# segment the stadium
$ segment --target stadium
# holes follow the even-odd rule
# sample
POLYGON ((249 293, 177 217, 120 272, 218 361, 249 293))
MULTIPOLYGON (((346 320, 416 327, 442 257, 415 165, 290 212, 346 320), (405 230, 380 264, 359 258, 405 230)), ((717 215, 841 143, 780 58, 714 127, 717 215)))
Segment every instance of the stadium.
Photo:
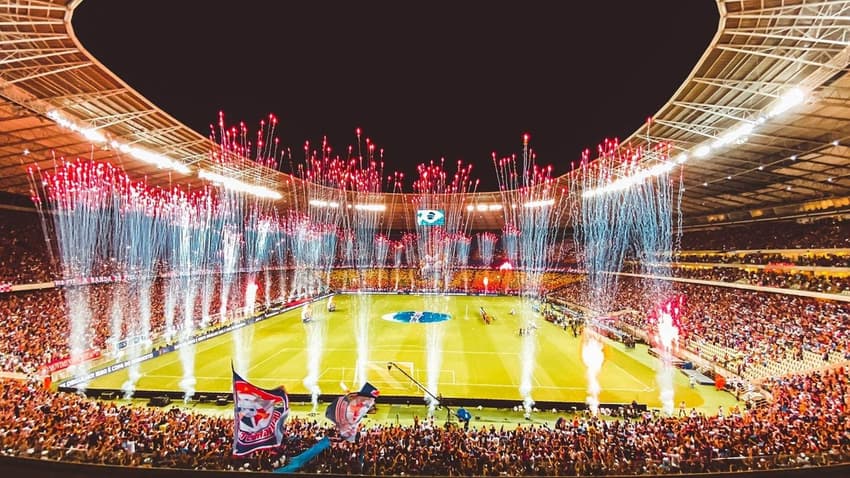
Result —
POLYGON ((516 154, 491 157, 499 188, 480 192, 470 164, 435 161, 420 164, 411 184, 384 164, 382 151, 357 129, 357 144, 338 154, 325 144, 304 148, 305 160, 291 173, 283 173, 273 114, 255 130, 219 117, 210 136, 201 135, 146 98, 87 51, 70 25, 80 0, 13 0, 0 4, 0 379, 0 468, 32 476, 231 476, 233 472, 385 476, 619 476, 676 474, 690 476, 846 476, 850 471, 850 107, 850 0, 717 0, 718 31, 683 83, 645 124, 623 141, 608 140, 558 176, 538 161, 530 137, 523 135, 516 154))

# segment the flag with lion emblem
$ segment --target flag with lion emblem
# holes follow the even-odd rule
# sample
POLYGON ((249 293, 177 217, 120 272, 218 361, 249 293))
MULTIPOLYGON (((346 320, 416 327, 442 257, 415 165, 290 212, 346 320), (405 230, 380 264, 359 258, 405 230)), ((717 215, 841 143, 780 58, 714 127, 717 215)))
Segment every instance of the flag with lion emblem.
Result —
POLYGON ((260 388, 250 383, 237 374, 234 369, 233 374, 234 425, 234 455, 247 455, 256 450, 279 446, 283 438, 284 424, 289 412, 289 403, 287 394, 283 386, 269 390, 260 388))
POLYGON ((344 439, 351 442, 355 441, 357 433, 359 429, 360 423, 370 409, 374 406, 376 399, 379 395, 379 390, 366 381, 360 391, 356 392, 348 393, 339 397, 330 404, 326 410, 326 417, 337 425, 339 431, 339 435, 344 439))

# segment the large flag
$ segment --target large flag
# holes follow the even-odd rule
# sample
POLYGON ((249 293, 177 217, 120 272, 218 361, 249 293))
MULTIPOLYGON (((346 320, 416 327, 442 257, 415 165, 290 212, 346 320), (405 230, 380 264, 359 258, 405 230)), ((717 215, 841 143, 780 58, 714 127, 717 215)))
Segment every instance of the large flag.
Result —
POLYGON ((257 450, 279 446, 283 438, 283 426, 289 412, 289 406, 288 397, 285 390, 282 386, 277 389, 270 390, 262 389, 248 382, 239 376, 234 369, 233 374, 234 424, 234 455, 245 455, 257 450))
POLYGON ((323 451, 331 446, 330 438, 324 437, 311 447, 300 454, 291 458, 285 466, 275 469, 274 472, 279 474, 288 473, 294 473, 300 470, 300 469, 323 451))
POLYGON ((326 411, 326 417, 337 425, 341 438, 354 442, 361 421, 372 407, 375 403, 375 399, 379 396, 379 390, 368 382, 363 385, 360 391, 349 393, 339 397, 333 402, 329 406, 326 411))

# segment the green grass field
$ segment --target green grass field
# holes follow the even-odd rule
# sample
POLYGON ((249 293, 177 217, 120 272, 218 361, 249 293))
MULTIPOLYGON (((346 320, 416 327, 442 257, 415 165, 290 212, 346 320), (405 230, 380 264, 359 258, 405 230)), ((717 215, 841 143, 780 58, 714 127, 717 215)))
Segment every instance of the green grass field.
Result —
MULTIPOLYGON (((521 302, 515 297, 497 297, 372 295, 371 300, 369 379, 384 395, 422 396, 416 387, 397 370, 387 371, 387 361, 394 361, 423 383, 427 383, 426 340, 428 327, 442 327, 442 361, 439 374, 439 393, 446 397, 522 399, 518 389, 520 379, 522 338, 518 334, 521 302), (406 310, 448 312, 454 318, 438 324, 398 323, 381 319, 382 315, 406 310), (479 316, 481 306, 494 318, 493 324, 486 325, 479 316)), ((313 305, 314 323, 302 324, 300 308, 242 329, 242 340, 250 343, 250 365, 246 378, 267 389, 283 384, 290 393, 309 393, 302 382, 307 372, 307 327, 322 328, 325 332, 324 350, 321 356, 319 385, 325 395, 335 396, 341 392, 340 382, 353 387, 356 347, 351 296, 341 295, 334 298, 336 312, 327 312, 325 300, 313 305)), ((587 384, 581 356, 581 338, 574 338, 571 332, 541 320, 537 332, 537 351, 532 394, 536 401, 585 402, 587 384)), ((605 341, 605 360, 599 379, 602 389, 600 402, 627 403, 635 400, 653 407, 660 407, 654 367, 659 363, 646 353, 646 346, 628 350, 620 343, 605 341)), ((234 346, 233 332, 195 345, 195 374, 198 392, 231 392, 230 372, 234 346)), ((183 373, 179 352, 173 352, 143 363, 137 389, 179 391, 183 373)), ((705 408, 735 402, 731 396, 714 392, 710 387, 689 388, 685 375, 675 372, 675 401, 685 400, 688 407, 705 408)), ((122 370, 93 380, 88 387, 94 389, 120 389, 127 378, 127 370, 122 370)))

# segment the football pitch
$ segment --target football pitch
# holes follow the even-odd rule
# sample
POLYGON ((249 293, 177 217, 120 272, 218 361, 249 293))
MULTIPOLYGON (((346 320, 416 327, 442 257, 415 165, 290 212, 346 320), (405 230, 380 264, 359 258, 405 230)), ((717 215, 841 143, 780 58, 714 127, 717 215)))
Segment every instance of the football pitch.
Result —
MULTIPOLYGON (((522 399, 519 389, 522 366, 523 337, 519 335, 522 314, 520 298, 511 297, 389 295, 369 295, 369 350, 367 378, 383 395, 404 396, 423 396, 416 386, 397 369, 388 370, 387 363, 392 361, 423 384, 429 384, 429 338, 432 351, 440 348, 439 353, 432 353, 431 382, 436 377, 439 393, 448 398, 522 399), (436 323, 404 323, 387 320, 383 316, 405 311, 426 311, 448 313, 452 319, 436 323), (486 325, 479 312, 482 306, 494 320, 486 325)), ((246 378, 260 387, 271 388, 283 385, 290 394, 309 394, 303 382, 308 370, 308 333, 325 337, 318 358, 318 384, 324 395, 338 395, 343 385, 354 389, 354 367, 357 357, 353 295, 333 296, 336 311, 327 311, 327 298, 312 304, 313 321, 303 324, 300 309, 295 309, 227 334, 196 344, 194 350, 195 389, 200 393, 231 393, 231 368, 236 342, 245 344, 249 361, 246 378)), ((540 319, 535 333, 537 342, 532 394, 535 401, 584 402, 587 395, 586 370, 581 357, 581 336, 575 338, 571 332, 540 319)), ((629 350, 620 343, 605 340, 605 360, 598 378, 601 388, 599 399, 603 403, 629 403, 634 400, 654 408, 661 406, 655 370, 659 362, 647 354, 645 345, 629 350)), ((180 350, 142 362, 137 389, 148 391, 178 391, 184 374, 180 350)), ((683 399, 689 408, 705 407, 707 397, 713 395, 709 387, 690 388, 685 376, 676 370, 674 377, 676 406, 683 399)), ((128 377, 125 369, 91 380, 90 389, 120 389, 128 377)))

